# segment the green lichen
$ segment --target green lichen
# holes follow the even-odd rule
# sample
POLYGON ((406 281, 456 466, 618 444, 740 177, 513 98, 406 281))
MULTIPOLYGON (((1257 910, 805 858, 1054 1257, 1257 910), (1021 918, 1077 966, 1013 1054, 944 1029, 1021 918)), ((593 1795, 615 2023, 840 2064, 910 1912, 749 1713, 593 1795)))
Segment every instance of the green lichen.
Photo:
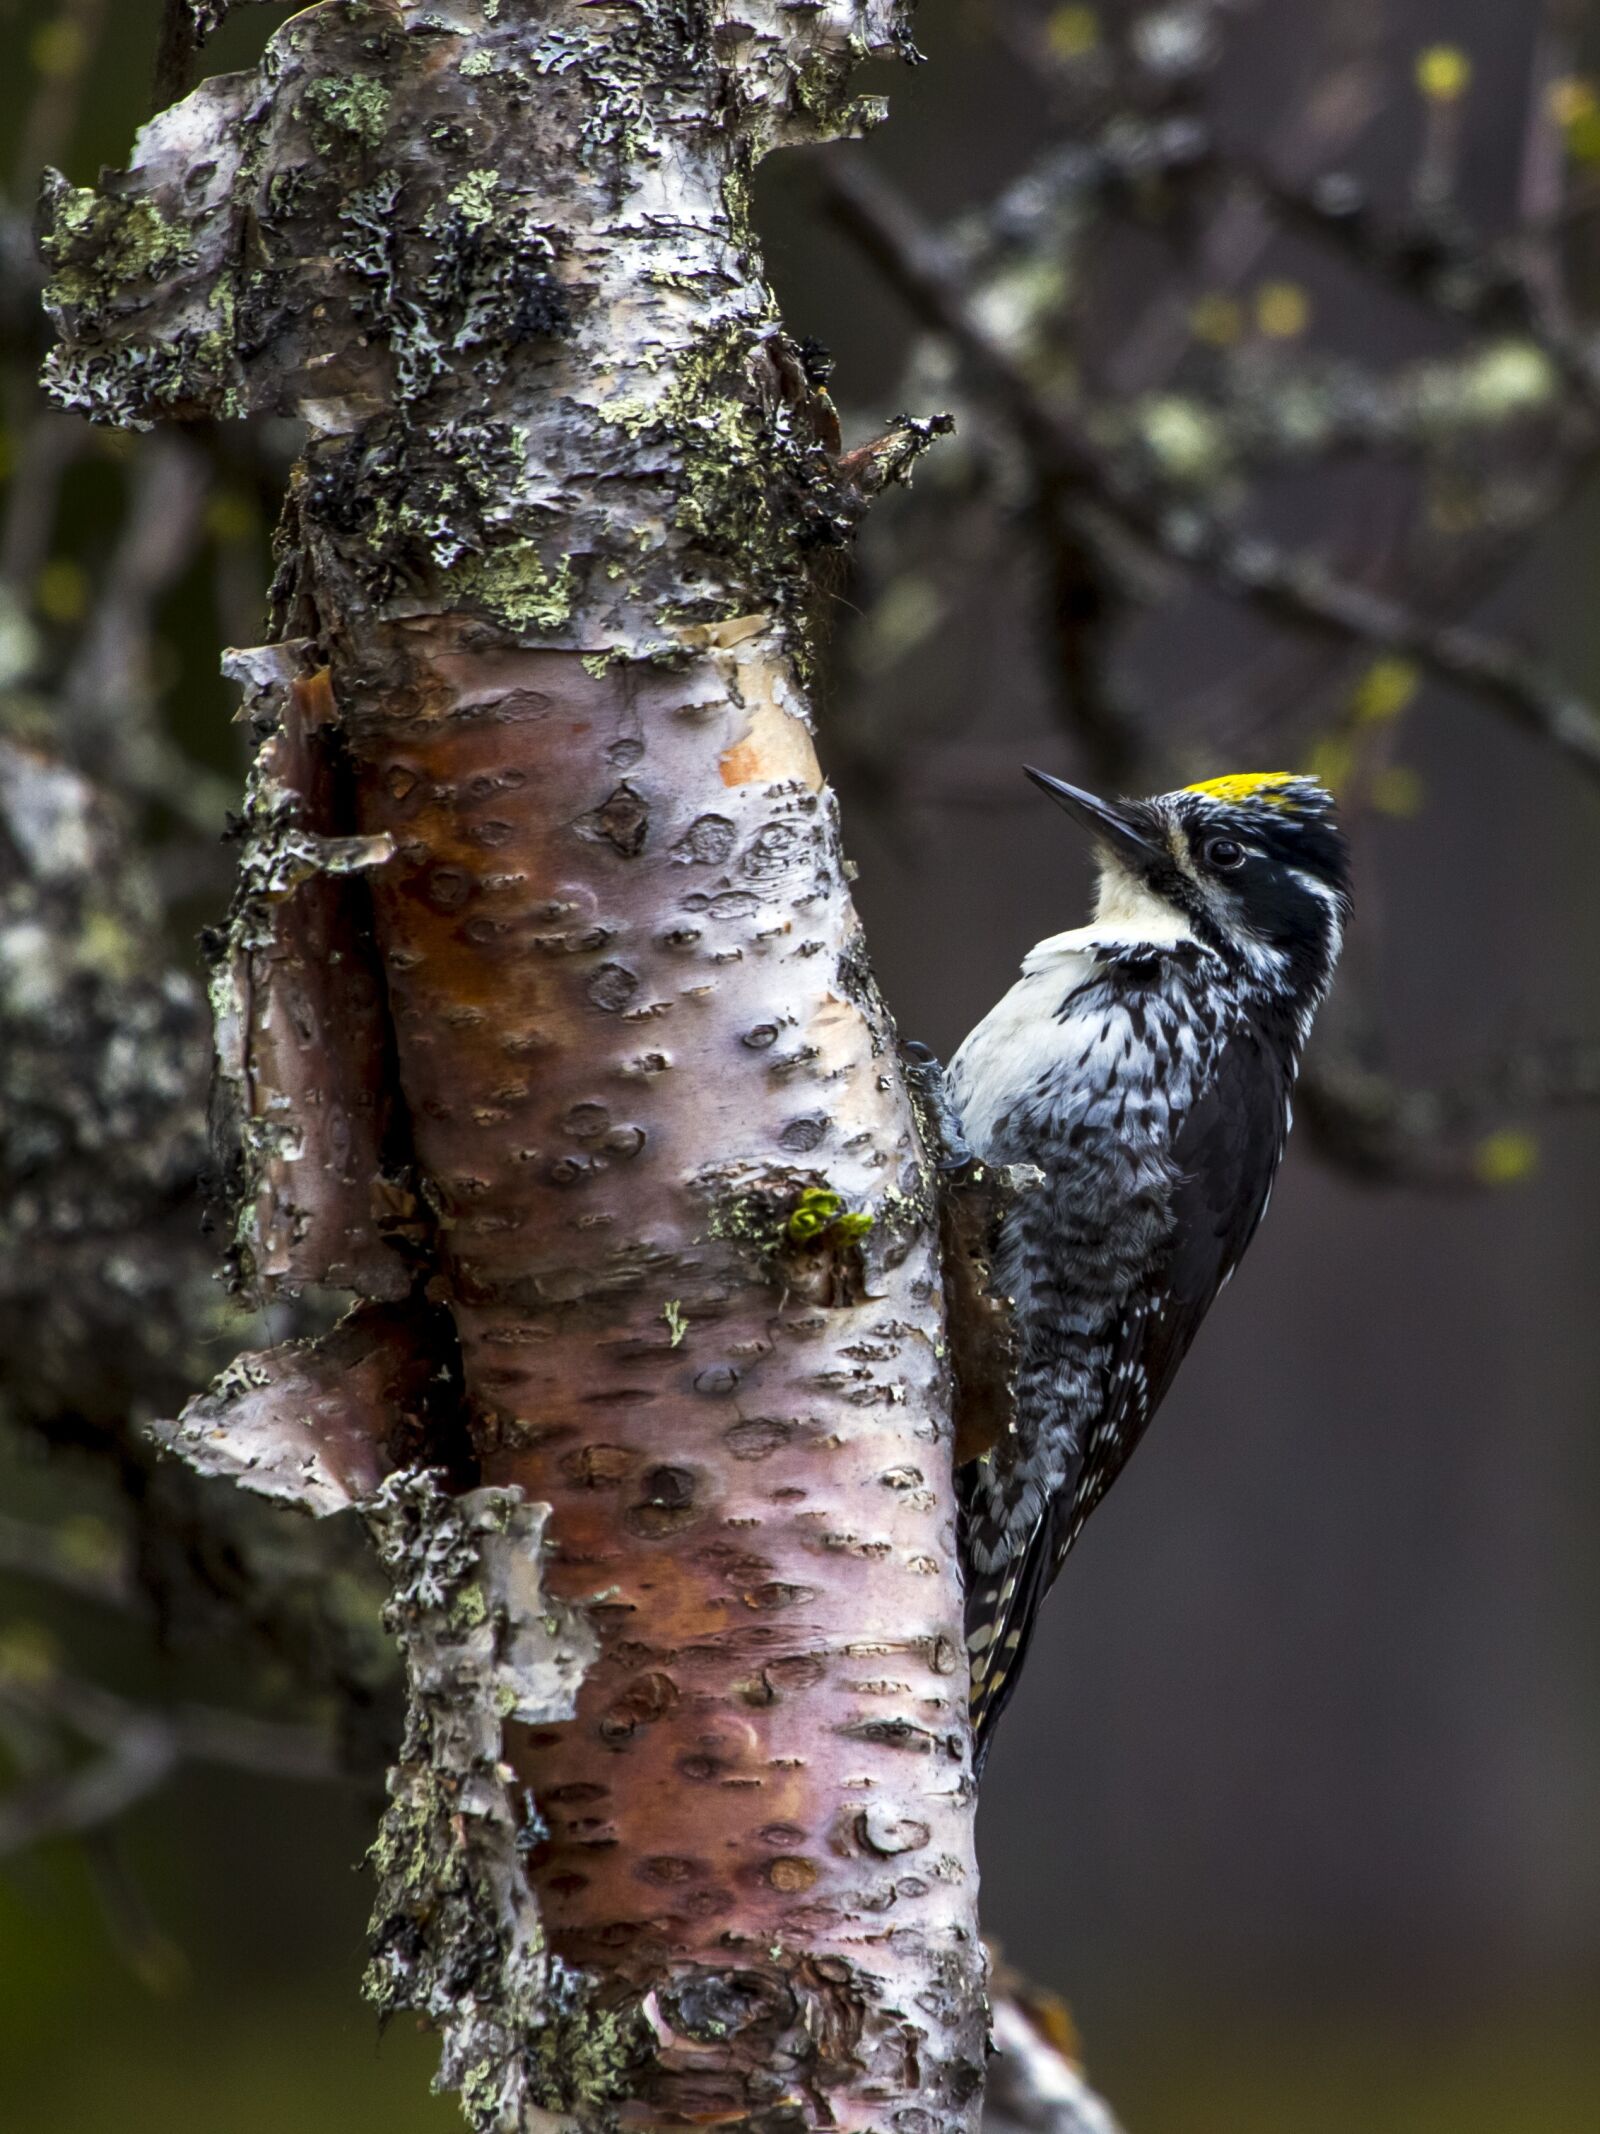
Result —
POLYGON ((379 147, 387 132, 392 96, 388 88, 372 78, 358 75, 350 78, 321 77, 308 87, 301 107, 318 152, 329 155, 351 140, 366 152, 379 147))
POLYGON ((546 2109, 573 2113, 584 2124, 590 2124, 631 2089, 635 2073, 653 2038, 638 2008, 605 2009, 583 2001, 569 2018, 542 2026, 535 2039, 533 2057, 537 2071, 541 2102, 546 2109))
POLYGON ((755 1255, 773 1279, 785 1279, 785 1270, 814 1264, 818 1257, 844 1253, 856 1246, 877 1226, 873 1212, 848 1209, 844 1196, 825 1182, 802 1183, 792 1172, 733 1189, 712 1177, 704 1186, 710 1206, 709 1233, 755 1255))
POLYGON ((551 1954, 526 1873, 526 1850, 548 1833, 531 1800, 505 1767, 503 1726, 508 1718, 553 1710, 545 1667, 566 1671, 593 1662, 593 1635, 558 1607, 523 1615, 524 1591, 507 1601, 508 1549, 539 1554, 544 1518, 512 1492, 476 1491, 451 1498, 434 1475, 401 1470, 364 1507, 392 1592, 383 1617, 406 1657, 406 1732, 389 1781, 389 1803, 369 1857, 378 1879, 365 1990, 385 2016, 411 2010, 433 2025, 443 2038, 437 2088, 456 2089, 474 2134, 498 2134, 527 2123, 531 2108, 580 2106, 587 2126, 603 2123, 607 2107, 626 2092, 641 2040, 636 2009, 596 2010, 590 1980, 551 1954), (529 1653, 540 1622, 554 1646, 541 1660, 529 1653))
POLYGON ((458 210, 467 228, 477 228, 492 221, 496 212, 495 199, 499 184, 498 174, 492 167, 472 170, 447 196, 449 204, 458 210))
POLYGON ((489 51, 480 49, 468 53, 460 63, 459 71, 464 77, 477 78, 489 75, 496 71, 496 60, 489 51))
POLYGON ((731 322, 705 332, 680 355, 673 381, 652 407, 630 401, 611 404, 604 412, 631 438, 671 445, 678 461, 673 527, 686 544, 715 563, 722 590, 706 597, 697 614, 663 613, 663 624, 728 617, 754 605, 775 608, 801 619, 809 586, 805 552, 812 547, 837 545, 844 537, 833 470, 810 428, 808 410, 789 404, 795 383, 792 368, 780 393, 773 390, 774 354, 750 328, 731 322))
POLYGON ((833 1224, 828 1234, 833 1239, 841 1243, 858 1243, 871 1232, 875 1224, 875 1217, 869 1210, 846 1211, 833 1224))
POLYGON ((793 1242, 810 1242, 832 1226, 843 1213, 844 1204, 840 1195, 828 1188, 808 1188, 801 1195, 785 1226, 785 1235, 793 1242))
POLYGON ((596 411, 603 419, 620 429, 632 440, 636 440, 663 417, 663 405, 640 394, 618 396, 597 404, 596 411))
POLYGON ((669 1330, 670 1339, 669 1345, 673 1350, 680 1346, 686 1335, 688 1328, 682 1313, 680 1300, 672 1299, 667 1302, 663 1309, 662 1316, 669 1330))
POLYGON ((57 406, 86 415, 91 421, 136 430, 150 430, 156 417, 179 410, 212 412, 229 417, 243 413, 242 396, 228 376, 230 345, 221 330, 203 333, 185 332, 164 343, 131 341, 112 346, 56 346, 47 358, 41 376, 46 393, 57 406))
POLYGON ((194 257, 194 248, 187 234, 148 199, 123 199, 87 188, 60 187, 47 197, 40 250, 53 272, 43 295, 50 307, 97 311, 143 284, 154 285, 194 257))
POLYGON ((806 1188, 785 1224, 785 1236, 793 1244, 835 1243, 840 1244, 858 1242, 873 1230, 874 1216, 868 1211, 848 1211, 841 1196, 830 1188, 806 1188))
POLYGON ((571 617, 576 599, 576 581, 570 556, 563 556, 553 571, 547 567, 534 540, 522 539, 462 564, 453 575, 463 596, 489 610, 495 617, 519 633, 549 634, 561 629, 571 617))

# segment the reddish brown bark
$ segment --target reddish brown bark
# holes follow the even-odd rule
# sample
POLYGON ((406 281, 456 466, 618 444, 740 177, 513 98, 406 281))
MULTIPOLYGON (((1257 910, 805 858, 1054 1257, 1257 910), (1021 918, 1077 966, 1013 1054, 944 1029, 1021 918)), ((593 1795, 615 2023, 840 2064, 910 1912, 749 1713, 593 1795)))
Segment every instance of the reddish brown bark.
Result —
POLYGON ((953 2014, 974 1992, 963 1656, 950 1562, 952 1501, 927 1189, 882 1016, 839 960, 854 934, 831 817, 807 731, 783 702, 783 670, 757 630, 673 673, 614 666, 597 678, 569 653, 468 654, 457 626, 407 632, 408 681, 355 723, 363 829, 392 837, 398 858, 374 880, 406 1095, 440 1221, 442 1257, 485 1474, 553 1504, 554 1589, 592 1605, 604 1635, 574 1723, 513 1744, 551 1826, 534 1864, 554 1945, 568 1960, 657 1991, 659 2101, 680 2112, 735 2111, 777 2028, 821 2027, 802 2085, 848 2123, 870 2119, 879 2092, 973 2080, 929 2016, 904 2006, 857 2065, 867 2023, 860 1961, 943 1980, 953 2014), (874 1221, 865 1241, 777 1242, 804 1189, 829 1189, 874 1221), (724 2024, 732 1994, 753 2037, 721 2049, 685 1999, 687 1965, 724 2024))

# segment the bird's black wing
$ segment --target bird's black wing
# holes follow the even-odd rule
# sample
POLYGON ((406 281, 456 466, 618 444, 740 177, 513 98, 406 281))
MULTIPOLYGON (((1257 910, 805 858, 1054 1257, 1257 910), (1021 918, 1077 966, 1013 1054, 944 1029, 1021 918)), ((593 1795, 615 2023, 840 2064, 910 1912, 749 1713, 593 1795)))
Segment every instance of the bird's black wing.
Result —
POLYGON ((1035 1525, 1023 1550, 996 1572, 974 1578, 967 1596, 966 1627, 970 1673, 969 1712, 973 1738, 973 1776, 980 1776, 1000 1718, 1016 1687, 1055 1567, 1051 1516, 1047 1510, 1035 1525))
POLYGON ((1076 1486, 1057 1507, 1054 1523, 1054 1571, 1125 1464, 1152 1419, 1211 1305, 1243 1256, 1265 1211, 1287 1131, 1289 1083, 1279 1057, 1248 1025, 1225 1042, 1205 1087, 1184 1119, 1172 1145, 1175 1170, 1169 1241, 1149 1288, 1129 1301, 1108 1370, 1105 1400, 1085 1442, 1076 1486))

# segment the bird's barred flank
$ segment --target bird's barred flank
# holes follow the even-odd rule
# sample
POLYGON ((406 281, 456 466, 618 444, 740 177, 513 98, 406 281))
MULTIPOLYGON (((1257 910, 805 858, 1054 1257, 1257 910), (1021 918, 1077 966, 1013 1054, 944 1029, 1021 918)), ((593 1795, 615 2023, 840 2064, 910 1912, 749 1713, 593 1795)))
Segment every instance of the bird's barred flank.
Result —
POLYGON ((957 1050, 946 1094, 974 1155, 989 1165, 1034 1164, 1043 1181, 1006 1216, 995 1260, 995 1284, 1015 1302, 1021 1351, 1014 1432, 961 1475, 974 1760, 980 1770, 1000 1715, 1017 1685, 1042 1600, 1086 1520, 1110 1488, 1166 1394, 1197 1329, 1255 1233, 1281 1156, 1300 1050, 1333 974, 1349 909, 1347 856, 1327 792, 1303 774, 1277 772, 1229 775, 1144 801, 1110 804, 1036 772, 1029 775, 1095 836, 1102 864, 1095 918, 1087 926, 1043 940, 1024 960, 1021 978, 957 1050))

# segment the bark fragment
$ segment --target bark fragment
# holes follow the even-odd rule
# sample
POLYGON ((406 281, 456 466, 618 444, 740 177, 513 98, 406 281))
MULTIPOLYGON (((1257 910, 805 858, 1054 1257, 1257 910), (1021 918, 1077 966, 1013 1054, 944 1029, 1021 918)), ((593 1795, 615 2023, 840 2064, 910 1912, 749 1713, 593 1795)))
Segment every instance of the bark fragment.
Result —
POLYGON ((386 838, 335 835, 337 770, 330 731, 336 719, 326 670, 316 668, 303 642, 228 655, 227 672, 246 689, 245 711, 260 739, 242 816, 239 884, 210 984, 218 1062, 213 1131, 234 1207, 234 1270, 241 1286, 258 1295, 315 1282, 383 1299, 404 1296, 412 1280, 402 1242, 418 1230, 416 1205, 395 1152, 386 1015, 361 891, 350 878, 393 858, 386 838))
POLYGON ((409 1471, 390 1477, 368 1502, 364 1514, 394 1589, 385 1617, 405 1656, 408 1694, 407 1734, 389 1781, 390 1802, 372 1856, 377 1883, 367 1990, 384 2014, 416 2009, 438 2026, 444 2043, 437 2087, 458 2090, 470 2124, 484 2134, 508 2134, 537 2123, 538 2108, 622 2094, 629 2064, 628 2017, 585 2006, 588 1988, 548 1947, 524 1861, 542 1828, 532 1794, 519 1785, 502 1751, 506 1723, 546 1724, 570 1717, 576 1685, 594 1655, 595 1637, 583 1618, 543 1591, 540 1566, 547 1507, 524 1504, 515 1490, 478 1489, 450 1498, 431 1474, 409 1471))
POLYGON ((366 1502, 389 1475, 428 1443, 430 1414, 441 1400, 441 1357, 425 1343, 433 1316, 427 1309, 362 1305, 321 1338, 237 1357, 206 1392, 189 1402, 176 1422, 152 1426, 151 1436, 203 1475, 232 1479, 241 1486, 322 1516, 366 1502))

